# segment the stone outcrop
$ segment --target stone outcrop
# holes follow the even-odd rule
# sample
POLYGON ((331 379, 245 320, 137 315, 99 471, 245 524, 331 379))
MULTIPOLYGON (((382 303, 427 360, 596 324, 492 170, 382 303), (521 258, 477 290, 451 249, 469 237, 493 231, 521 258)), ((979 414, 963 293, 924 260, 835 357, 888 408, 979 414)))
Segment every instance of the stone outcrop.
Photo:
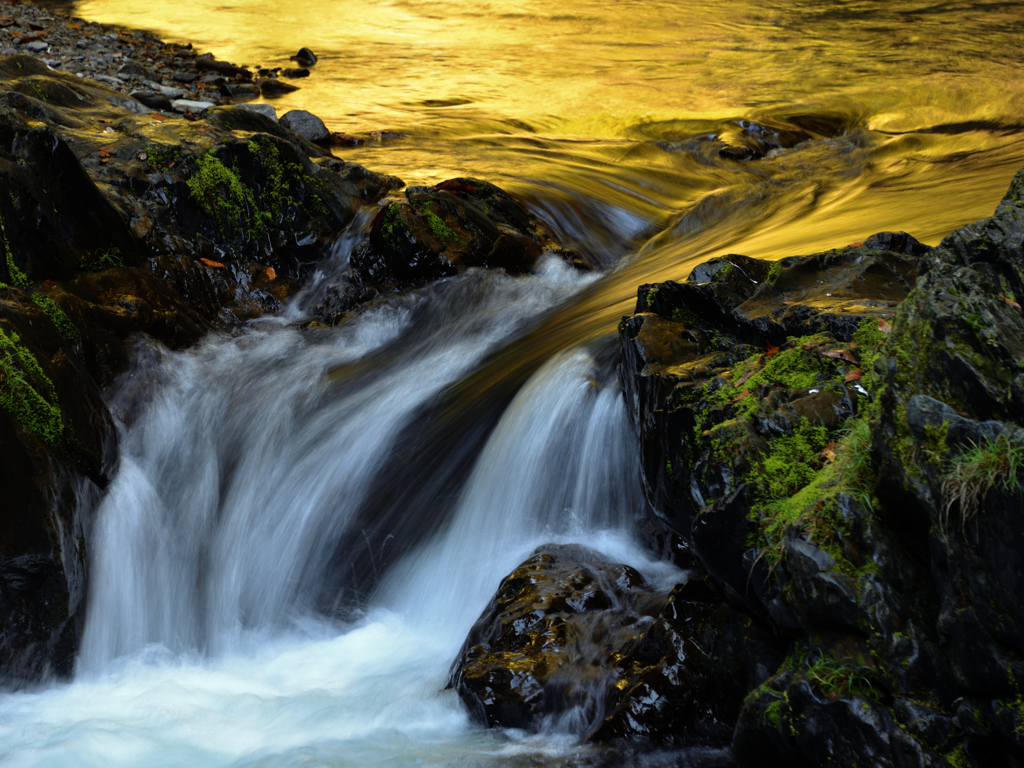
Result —
POLYGON ((1021 576, 1024 451, 1024 313, 1024 170, 991 218, 959 230, 931 249, 902 233, 881 233, 844 249, 768 263, 733 254, 699 265, 685 282, 640 286, 635 314, 620 323, 622 387, 635 424, 645 487, 653 512, 648 535, 692 574, 681 593, 655 597, 635 579, 611 604, 649 606, 631 623, 620 621, 604 655, 577 653, 578 638, 594 635, 577 613, 554 611, 537 594, 569 589, 573 576, 543 588, 522 581, 541 553, 506 580, 456 662, 452 681, 481 721, 537 727, 552 699, 571 689, 562 678, 591 680, 586 701, 602 702, 579 732, 590 740, 640 742, 664 746, 729 745, 739 766, 1015 766, 1024 760, 1021 576), (636 700, 672 702, 673 717, 629 701, 622 692, 637 689, 635 650, 648 644, 658 623, 679 655, 654 653, 647 673, 660 681, 636 700), (700 682, 707 622, 716 611, 745 630, 742 639, 717 619, 722 643, 713 652, 719 664, 748 674, 706 688, 700 682), (509 705, 516 693, 501 670, 529 670, 533 700, 509 705), (537 620, 525 633, 499 631, 519 609, 537 620), (572 632, 544 634, 544 627, 565 622, 572 632), (484 700, 503 701, 502 714, 488 712, 484 700), (670 604, 684 623, 664 620, 670 604), (698 583, 699 600, 686 600, 698 583))

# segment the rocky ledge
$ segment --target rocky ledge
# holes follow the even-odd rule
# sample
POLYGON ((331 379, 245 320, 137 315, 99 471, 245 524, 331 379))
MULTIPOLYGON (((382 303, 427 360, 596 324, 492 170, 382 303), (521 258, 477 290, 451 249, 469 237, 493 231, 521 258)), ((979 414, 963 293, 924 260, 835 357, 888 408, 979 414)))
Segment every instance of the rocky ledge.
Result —
POLYGON ((58 71, 32 55, 0 58, 0 430, 0 482, 4 498, 0 522, 0 685, 17 684, 70 673, 84 617, 90 531, 97 498, 115 471, 118 435, 101 393, 127 367, 132 340, 141 333, 173 349, 189 346, 214 329, 229 330, 262 313, 278 311, 315 268, 334 276, 307 304, 315 323, 331 323, 384 295, 477 266, 527 272, 544 249, 558 249, 538 222, 511 196, 484 181, 462 179, 389 198, 403 182, 340 160, 281 121, 241 106, 221 106, 181 117, 155 111, 103 83, 58 71), (331 268, 334 245, 346 230, 366 236, 356 258, 341 273, 331 268), (360 227, 377 214, 368 233, 360 227))
POLYGON ((957 231, 931 249, 902 233, 881 233, 844 249, 768 262, 735 255, 717 258, 695 268, 687 281, 640 286, 635 314, 620 323, 622 389, 634 420, 651 514, 649 542, 689 572, 686 583, 659 593, 628 567, 581 548, 544 547, 504 580, 453 665, 451 683, 481 723, 539 729, 556 722, 590 740, 677 748, 698 745, 728 749, 739 766, 1016 766, 1024 763, 1024 528, 1024 428, 1024 170, 1020 171, 992 217, 957 231))

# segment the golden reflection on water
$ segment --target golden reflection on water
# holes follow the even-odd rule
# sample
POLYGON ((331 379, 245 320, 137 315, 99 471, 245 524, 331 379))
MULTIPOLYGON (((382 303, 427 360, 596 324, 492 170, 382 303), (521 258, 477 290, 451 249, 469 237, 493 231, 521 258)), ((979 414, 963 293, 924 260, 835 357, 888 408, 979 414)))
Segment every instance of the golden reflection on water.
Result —
POLYGON ((990 215, 1015 170, 1024 163, 1024 52, 1018 33, 1024 2, 912 2, 790 0, 708 2, 643 0, 510 0, 499 3, 446 0, 309 0, 302 2, 179 0, 141 4, 134 0, 81 0, 73 12, 91 19, 151 29, 167 40, 188 41, 220 58, 252 66, 289 66, 288 56, 306 45, 321 57, 299 92, 273 101, 279 112, 301 107, 322 116, 333 130, 356 133, 385 129, 400 132, 403 138, 335 153, 416 185, 467 174, 484 177, 520 193, 566 232, 570 243, 615 258, 634 249, 642 253, 612 278, 596 313, 612 319, 630 292, 627 283, 684 277, 694 262, 723 251, 771 258, 841 246, 886 229, 904 230, 931 244, 964 223, 990 215), (701 135, 734 132, 740 118, 815 126, 816 141, 761 161, 738 163, 696 149, 701 135))

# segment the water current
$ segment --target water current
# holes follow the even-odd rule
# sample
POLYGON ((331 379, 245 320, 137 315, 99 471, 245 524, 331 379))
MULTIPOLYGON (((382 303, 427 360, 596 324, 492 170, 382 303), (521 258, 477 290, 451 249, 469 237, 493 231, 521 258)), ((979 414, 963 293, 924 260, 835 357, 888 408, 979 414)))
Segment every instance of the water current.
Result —
MULTIPOLYGON (((989 214, 1024 157, 1024 50, 1018 44, 1024 3, 771 0, 757 3, 566 0, 556 6, 532 0, 468 3, 447 0, 313 0, 297 5, 268 2, 84 0, 62 6, 90 19, 145 28, 241 64, 285 67, 296 49, 309 45, 321 57, 299 92, 272 102, 279 110, 309 108, 339 132, 398 134, 337 154, 416 184, 475 174, 517 193, 565 245, 586 251, 603 269, 583 276, 550 259, 528 278, 473 271, 398 298, 334 330, 301 331, 302 311, 329 273, 341 268, 372 211, 359 218, 308 287, 284 312, 176 354, 140 341, 131 370, 107 394, 123 430, 119 471, 99 506, 90 553, 89 615, 74 681, 0 695, 0 764, 15 766, 441 766, 621 764, 622 756, 578 744, 573 733, 486 732, 471 725, 453 692, 442 690, 452 657, 502 577, 543 541, 581 541, 667 585, 685 576, 642 551, 631 531, 644 506, 631 427, 615 379, 615 321, 632 307, 639 282, 684 278, 695 262, 730 251, 771 258, 845 245, 880 230, 902 229, 931 244, 956 227, 989 214), (753 162, 721 159, 712 137, 740 141, 746 121, 808 133, 812 139, 753 162)), ((707 755, 656 758, 697 766, 707 755)))

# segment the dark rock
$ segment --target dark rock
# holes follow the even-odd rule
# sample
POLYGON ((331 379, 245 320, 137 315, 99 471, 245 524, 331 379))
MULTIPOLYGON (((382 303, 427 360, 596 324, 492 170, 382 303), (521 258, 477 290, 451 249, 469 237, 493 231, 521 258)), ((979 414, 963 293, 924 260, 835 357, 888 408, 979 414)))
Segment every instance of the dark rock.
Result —
POLYGON ((308 48, 304 47, 299 50, 297 54, 289 58, 296 61, 300 67, 306 68, 314 65, 318 60, 316 54, 308 48))
POLYGON ((292 110, 281 116, 279 120, 282 125, 314 143, 326 142, 330 137, 330 132, 320 118, 305 110, 292 110))
POLYGON ((198 79, 199 79, 199 75, 195 72, 184 70, 180 70, 173 73, 172 77, 175 81, 185 83, 192 83, 198 79))
POLYGON ((500 268, 511 274, 523 274, 530 271, 546 247, 572 262, 575 255, 557 248, 542 225, 530 216, 518 201, 494 185, 477 179, 453 179, 431 187, 410 187, 403 198, 393 198, 380 211, 371 225, 369 237, 355 249, 351 261, 351 278, 338 294, 325 300, 318 314, 321 321, 331 323, 361 301, 367 287, 377 291, 413 285, 460 273, 471 267, 500 268))
POLYGON ((476 720, 491 726, 534 728, 553 723, 598 740, 638 741, 677 746, 726 743, 744 691, 764 679, 779 659, 771 637, 726 606, 714 604, 714 594, 699 582, 678 586, 668 595, 651 590, 637 572, 627 566, 610 563, 595 552, 579 546, 544 546, 501 583, 494 599, 472 629, 454 665, 450 680, 476 720))
POLYGON ((153 93, 152 91, 135 91, 130 95, 135 99, 149 108, 166 111, 170 111, 172 107, 171 101, 162 94, 153 93))
POLYGON ((291 68, 289 69, 282 69, 281 76, 289 78, 302 78, 310 76, 310 70, 305 68, 291 68))
POLYGON ((257 82, 261 95, 268 96, 272 96, 279 95, 296 91, 299 87, 281 81, 276 79, 267 78, 257 82))

